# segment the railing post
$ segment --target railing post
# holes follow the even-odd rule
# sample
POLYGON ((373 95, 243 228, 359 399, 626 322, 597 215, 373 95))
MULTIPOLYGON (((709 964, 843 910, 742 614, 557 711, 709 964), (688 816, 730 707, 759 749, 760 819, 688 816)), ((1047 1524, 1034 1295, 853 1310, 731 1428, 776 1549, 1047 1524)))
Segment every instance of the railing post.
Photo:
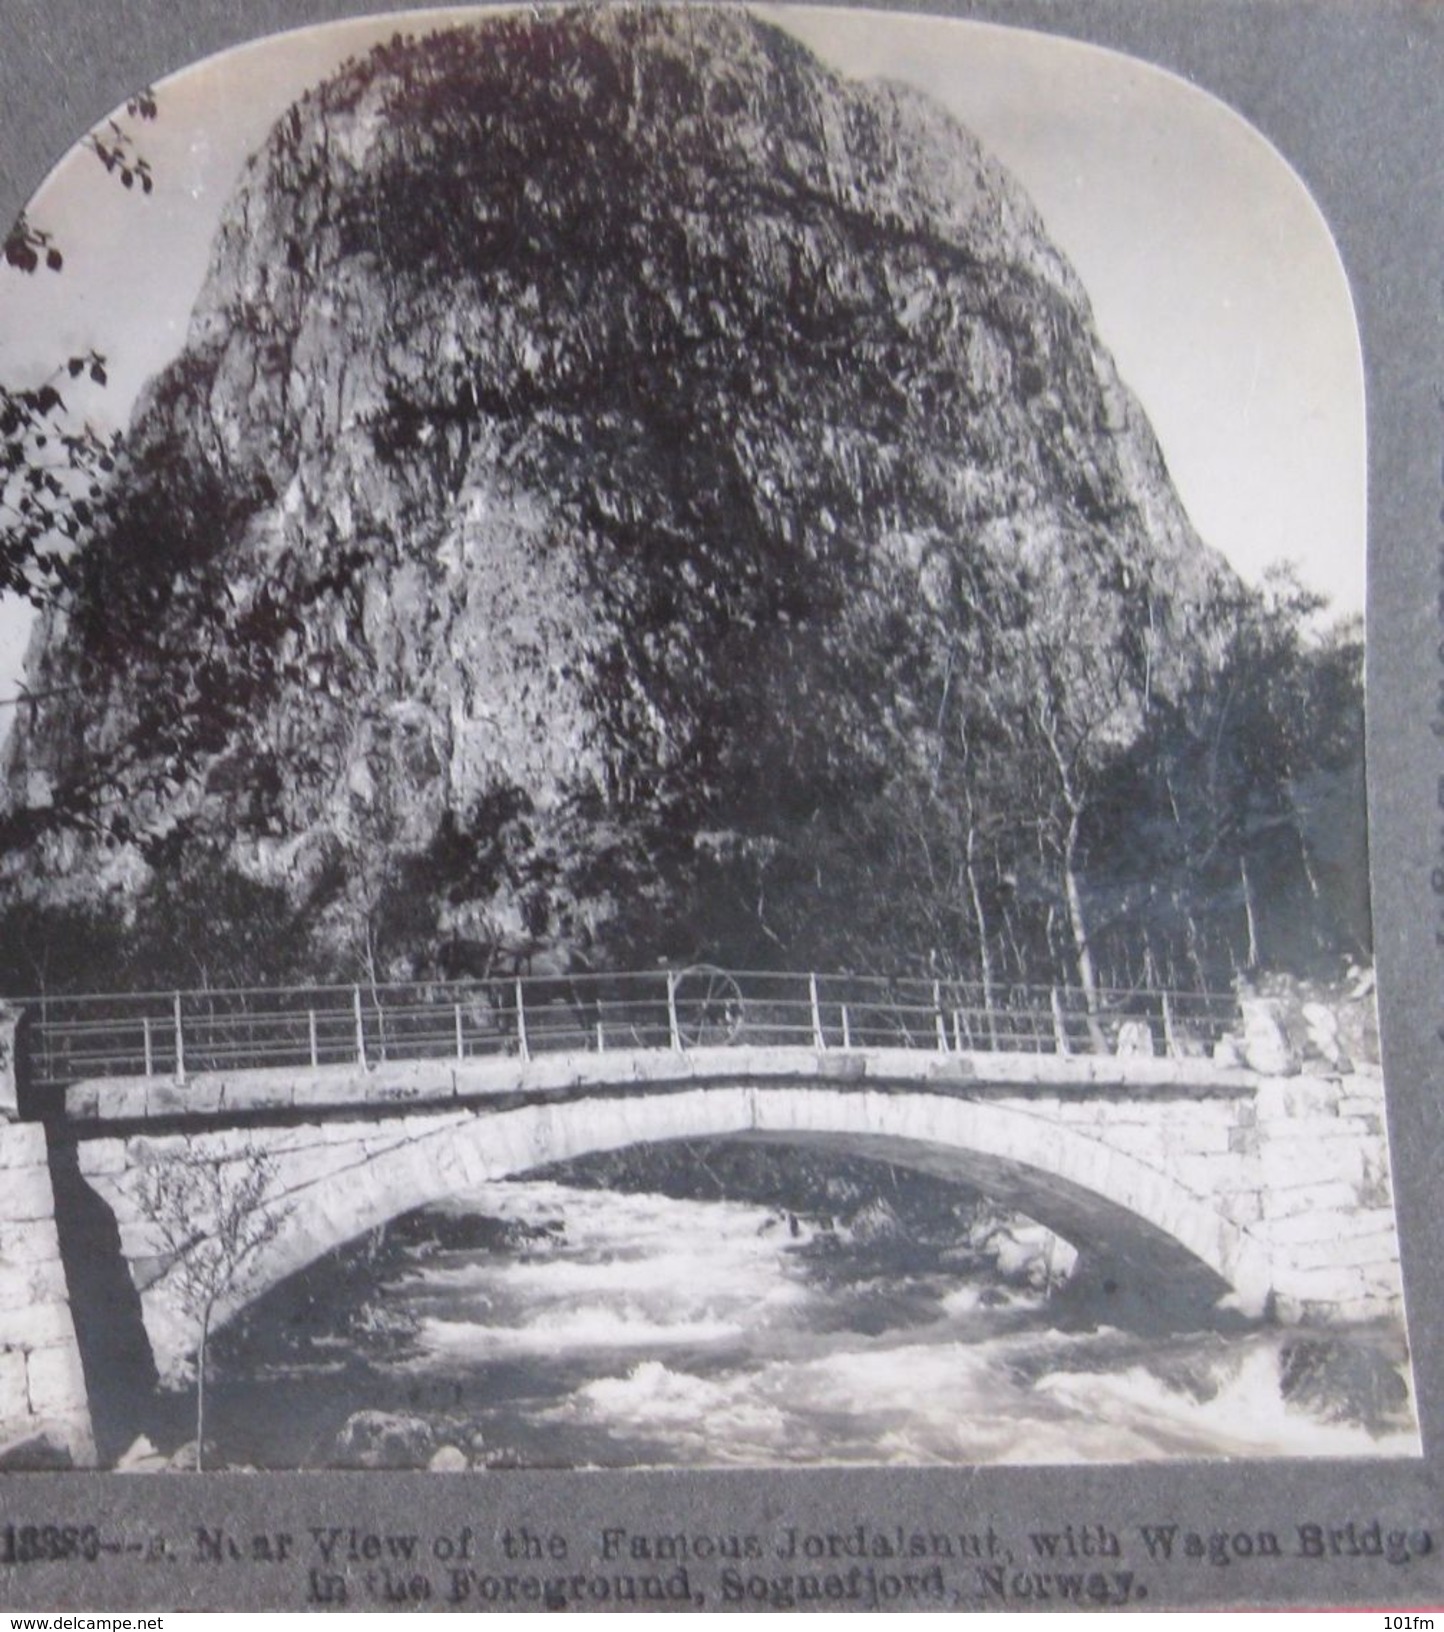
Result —
POLYGON ((1056 986, 1049 988, 1056 1047, 1057 1052, 1062 1055, 1068 1055, 1071 1051, 1067 1034, 1065 1017, 1058 988, 1056 986))
POLYGON ((317 1020, 315 1010, 312 1008, 307 1010, 308 1016, 308 1037, 311 1066, 315 1070, 319 1065, 319 1054, 317 1020))
POLYGON ((453 1006, 454 1010, 455 1043, 457 1060, 462 1060, 465 1056, 462 1005, 457 1001, 453 1006))
POLYGON ((182 1018, 182 997, 180 992, 175 992, 173 1000, 173 1006, 175 1041, 175 1079, 178 1084, 185 1081, 185 1063, 182 1018))
POLYGON ((529 1060, 529 1049, 524 1010, 524 989, 522 979, 518 977, 515 983, 518 1043, 520 1058, 524 1061, 529 1060))
POLYGON ((674 971, 668 970, 666 975, 670 1046, 675 1051, 681 1051, 682 1044, 677 1012, 675 989, 676 979, 674 971))
POLYGON ((357 1061, 364 1069, 367 1065, 367 1058, 362 1001, 359 985, 354 985, 353 990, 353 1005, 357 1061))
POLYGON ((809 991, 814 1045, 820 1052, 827 1047, 822 1025, 817 978, 815 973, 809 973, 809 991))
POLYGON ((850 1019, 848 1005, 842 1004, 841 1011, 842 1045, 844 1049, 851 1049, 850 1019))
POLYGON ((945 1053, 948 1051, 948 1037, 941 999, 940 983, 936 981, 933 984, 933 994, 935 1014, 935 1025, 938 1050, 945 1053))
POLYGON ((144 1073, 147 1078, 153 1076, 153 1051, 151 1025, 151 1018, 147 1015, 142 1017, 143 1033, 144 1073))
POLYGON ((1161 993, 1162 1019, 1166 1054, 1170 1057, 1179 1057, 1182 1052, 1175 1029, 1174 1020, 1169 994, 1165 989, 1161 993))

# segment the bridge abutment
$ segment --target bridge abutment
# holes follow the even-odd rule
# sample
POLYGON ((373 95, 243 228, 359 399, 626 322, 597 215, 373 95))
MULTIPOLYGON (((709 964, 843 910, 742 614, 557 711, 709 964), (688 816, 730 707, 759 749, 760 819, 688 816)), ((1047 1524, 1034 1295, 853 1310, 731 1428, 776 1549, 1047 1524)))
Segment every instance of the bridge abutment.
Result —
POLYGON ((85 1378, 60 1243, 46 1129, 42 1125, 0 1120, 0 1182, 5 1194, 5 1216, 0 1222, 0 1470, 35 1470, 67 1466, 94 1466, 96 1454, 85 1378))
POLYGON ((1270 1245, 1275 1315, 1287 1323, 1329 1324, 1403 1315, 1403 1298, 1386 1129, 1383 1084, 1378 1071, 1361 1071, 1347 1075, 1264 1078, 1259 1085, 1252 1127, 1242 1130, 1245 1162, 1257 1168, 1260 1226, 1270 1245))

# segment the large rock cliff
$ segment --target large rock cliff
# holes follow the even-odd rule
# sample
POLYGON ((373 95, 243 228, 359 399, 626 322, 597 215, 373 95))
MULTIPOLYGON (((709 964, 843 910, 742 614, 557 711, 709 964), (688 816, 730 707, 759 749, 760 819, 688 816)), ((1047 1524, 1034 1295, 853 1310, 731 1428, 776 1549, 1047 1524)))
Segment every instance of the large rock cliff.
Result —
MULTIPOLYGON (((806 853, 808 825, 878 791, 910 756, 923 761, 960 668, 939 634, 1017 625, 1060 597, 1081 645, 1131 651, 1133 701, 1189 666, 1201 602, 1226 575, 1183 516, 1149 427, 1095 333, 1086 296, 1022 192, 967 132, 910 89, 843 82, 783 32, 728 10, 676 7, 512 16, 382 47, 303 98, 276 126, 227 207, 183 353, 147 390, 130 430, 128 467, 71 606, 45 621, 31 658, 32 686, 83 688, 37 708, 10 747, 11 798, 42 807, 107 779, 125 795, 103 838, 72 822, 42 841, 48 891, 129 893, 202 848, 304 903, 338 944, 392 916, 396 967, 434 934, 589 946, 617 928, 663 952, 724 931, 684 926, 731 857, 750 856, 754 885, 780 847, 806 853), (984 604, 1004 582, 1017 605, 984 604)), ((1126 738, 1138 707, 1113 707, 1106 728, 1126 738)), ((764 903, 739 901, 735 910, 768 935, 764 903)))

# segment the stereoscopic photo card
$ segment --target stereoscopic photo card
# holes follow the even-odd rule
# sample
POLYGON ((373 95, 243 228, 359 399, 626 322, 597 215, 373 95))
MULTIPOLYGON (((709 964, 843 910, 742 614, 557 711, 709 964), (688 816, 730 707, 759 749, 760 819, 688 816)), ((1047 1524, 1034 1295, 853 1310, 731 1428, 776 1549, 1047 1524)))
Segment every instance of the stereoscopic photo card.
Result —
POLYGON ((1438 1604, 1444 1539, 1434 1458, 1441 1274, 1433 1244, 1444 873, 1438 861, 1441 456, 1439 11, 1386 4, 1014 3, 915 13, 836 7, 624 3, 349 13, 339 4, 238 7, 221 23, 139 0, 46 9, 0 0, 0 439, 0 1603, 17 1608, 1000 1610, 1438 1604))

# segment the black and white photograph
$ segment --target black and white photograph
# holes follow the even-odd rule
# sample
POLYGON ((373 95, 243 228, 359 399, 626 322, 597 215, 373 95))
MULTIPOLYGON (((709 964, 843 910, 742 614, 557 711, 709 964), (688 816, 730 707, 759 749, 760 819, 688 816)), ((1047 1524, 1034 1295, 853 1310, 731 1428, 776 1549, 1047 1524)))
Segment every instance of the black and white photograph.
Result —
MULTIPOLYGON (((277 1473, 419 1474, 490 1501, 544 1470, 852 1470, 1418 1461, 1422 1455, 1376 979, 1365 746, 1365 618, 1370 432, 1357 299, 1329 221, 1288 157, 1220 97, 1136 55, 1025 27, 896 11, 628 3, 413 11, 320 22, 167 68, 78 138, 7 229, 0 300, 0 1471, 134 1475, 124 1489, 277 1473)), ((955 1530, 936 1579, 975 1543, 982 1594, 1026 1596, 996 1534, 955 1530)), ((1318 1548, 1417 1557, 1437 1544, 1360 1517, 1318 1548)), ((930 1576, 888 1576, 861 1525, 873 1607, 937 1608, 930 1576)), ((1279 1525, 1228 1540, 1234 1558, 1309 1552, 1311 1529, 1279 1525)), ((1067 1526, 1054 1547, 1109 1554, 1115 1531, 1067 1526)), ((757 1576, 735 1574, 744 1608, 795 1608, 757 1576)))

